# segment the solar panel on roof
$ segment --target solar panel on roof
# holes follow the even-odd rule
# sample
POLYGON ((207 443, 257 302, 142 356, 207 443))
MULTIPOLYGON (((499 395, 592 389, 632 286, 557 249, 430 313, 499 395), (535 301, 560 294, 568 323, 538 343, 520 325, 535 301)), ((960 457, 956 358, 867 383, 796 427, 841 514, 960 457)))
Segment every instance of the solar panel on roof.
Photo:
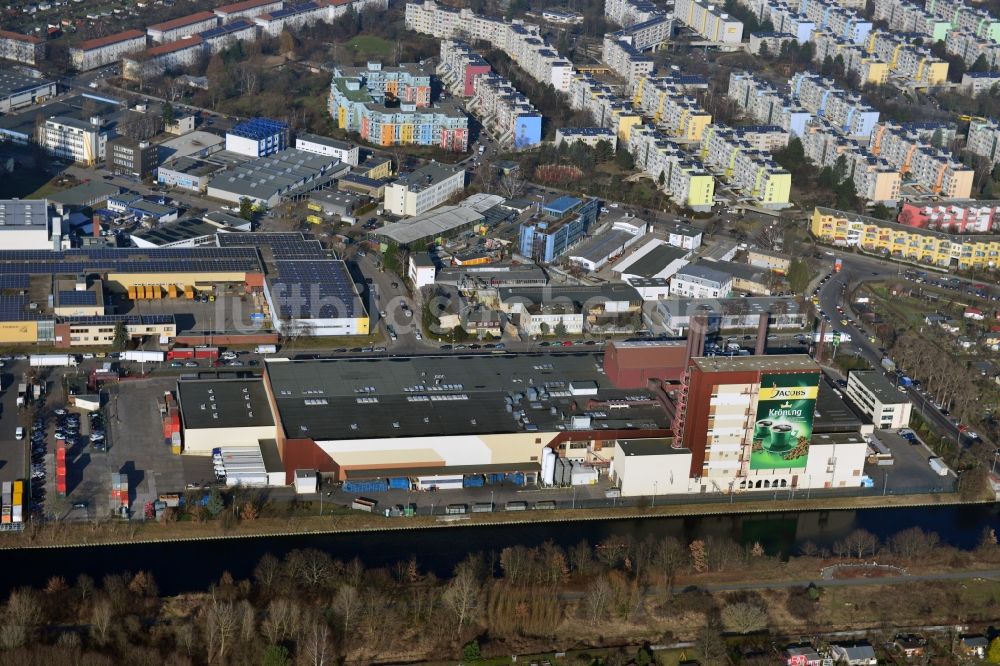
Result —
POLYGON ((58 302, 60 306, 97 306, 97 296, 96 292, 90 291, 58 291, 58 302))
POLYGON ((332 260, 317 261, 311 260, 283 260, 273 263, 277 274, 271 281, 271 291, 281 318, 327 318, 363 316, 364 309, 354 287, 353 282, 343 262, 332 260))

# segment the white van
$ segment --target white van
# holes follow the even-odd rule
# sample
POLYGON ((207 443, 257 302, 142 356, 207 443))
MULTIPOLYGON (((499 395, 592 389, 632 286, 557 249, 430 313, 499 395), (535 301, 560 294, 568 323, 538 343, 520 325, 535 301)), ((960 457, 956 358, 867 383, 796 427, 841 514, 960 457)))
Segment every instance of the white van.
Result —
POLYGON ((20 426, 18 426, 15 430, 15 438, 18 440, 22 440, 24 437, 24 428, 20 426))

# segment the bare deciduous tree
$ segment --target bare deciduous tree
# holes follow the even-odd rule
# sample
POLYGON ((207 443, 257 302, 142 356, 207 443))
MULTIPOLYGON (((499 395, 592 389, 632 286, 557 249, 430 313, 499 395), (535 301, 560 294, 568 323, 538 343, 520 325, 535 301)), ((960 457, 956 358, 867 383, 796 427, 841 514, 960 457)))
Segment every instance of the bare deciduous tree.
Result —
POLYGON ((447 607, 451 611, 458 623, 457 629, 460 634, 465 626, 475 618, 478 612, 483 591, 475 566, 470 560, 465 560, 456 567, 455 574, 443 593, 442 598, 447 607))
POLYGON ((605 616, 612 593, 611 586, 605 576, 600 576, 593 579, 587 589, 584 599, 584 607, 586 611, 587 620, 591 623, 596 623, 602 620, 605 616))
POLYGON ((94 604, 91 614, 91 630, 94 640, 100 645, 104 645, 107 641, 109 632, 113 617, 111 602, 102 599, 94 604))
POLYGON ((722 610, 721 617, 723 625, 727 631, 744 634, 760 631, 766 628, 768 616, 766 610, 757 604, 746 602, 737 602, 726 605, 722 610))
POLYGON ((330 656, 331 655, 329 629, 325 624, 315 622, 307 632, 301 644, 301 655, 303 663, 313 666, 324 666, 328 663, 332 663, 330 656))
POLYGON ((348 584, 344 584, 339 587, 333 601, 333 609, 340 617, 342 623, 343 635, 343 640, 346 644, 351 631, 351 624, 354 619, 360 604, 360 599, 356 588, 348 584))

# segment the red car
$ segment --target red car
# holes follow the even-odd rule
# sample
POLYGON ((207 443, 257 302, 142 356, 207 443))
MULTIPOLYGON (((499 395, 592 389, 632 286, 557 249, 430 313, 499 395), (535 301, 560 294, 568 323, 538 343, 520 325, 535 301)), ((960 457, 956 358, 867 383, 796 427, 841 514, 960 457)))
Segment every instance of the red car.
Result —
POLYGON ((564 341, 560 344, 565 347, 573 346, 574 343, 571 341, 564 341))

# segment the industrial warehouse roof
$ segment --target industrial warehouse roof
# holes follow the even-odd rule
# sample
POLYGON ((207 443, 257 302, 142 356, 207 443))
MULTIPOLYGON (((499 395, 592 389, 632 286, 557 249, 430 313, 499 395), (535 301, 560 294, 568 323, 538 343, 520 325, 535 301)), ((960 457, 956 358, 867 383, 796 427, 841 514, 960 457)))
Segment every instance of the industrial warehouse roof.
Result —
POLYGON ((192 429, 256 427, 275 425, 262 379, 213 379, 211 380, 182 380, 178 382, 178 396, 185 428, 192 429))
POLYGON ((234 247, 152 248, 112 248, 94 247, 58 251, 44 250, 0 250, 0 274, 69 274, 92 273, 170 273, 263 272, 259 254, 253 247, 234 247))
POLYGON ((308 361, 272 360, 267 363, 267 374, 286 436, 324 440, 504 433, 569 429, 570 416, 591 415, 591 429, 663 430, 669 428, 669 417, 647 391, 637 389, 617 390, 599 370, 600 354, 576 352, 567 354, 480 354, 377 358, 352 358, 308 361), (569 385, 597 385, 597 395, 574 395, 569 385), (617 404, 615 409, 608 408, 608 400, 617 404), (524 419, 514 418, 523 409, 524 419), (513 404, 507 412, 508 398, 513 404), (544 395, 529 395, 544 390, 544 395))
MULTIPOLYGON (((209 188, 258 199, 268 199, 277 194, 290 195, 296 188, 304 183, 318 184, 314 179, 325 172, 332 179, 337 173, 338 159, 290 148, 275 153, 271 156, 252 160, 238 165, 215 176, 208 183, 209 188)), ((349 168, 343 165, 343 173, 349 168)))
POLYGON ((77 186, 47 195, 52 202, 66 206, 87 206, 120 193, 120 187, 99 181, 90 181, 77 186))
POLYGON ((849 402, 834 392, 834 388, 822 377, 819 386, 819 390, 815 406, 813 433, 857 433, 863 424, 871 421, 851 406, 849 402))
POLYGON ((581 258, 595 263, 608 258, 619 251, 623 251, 627 243, 636 239, 636 235, 626 230, 620 229, 611 229, 586 239, 568 251, 567 256, 571 258, 581 258))
POLYGON ((140 231, 132 234, 133 238, 138 238, 151 244, 159 246, 213 235, 221 231, 228 233, 229 229, 222 229, 217 225, 207 221, 194 219, 185 219, 174 222, 162 224, 151 229, 140 231))
POLYGON ((625 260, 614 269, 623 274, 634 275, 648 278, 656 276, 662 272, 673 262, 687 257, 690 251, 675 247, 664 243, 656 247, 630 264, 625 260))
POLYGON ((387 225, 377 231, 377 235, 401 245, 405 245, 419 241, 448 235, 485 220, 483 215, 466 206, 441 206, 430 212, 387 225))
POLYGON ((0 69, 0 98, 2 98, 37 88, 52 85, 54 82, 50 79, 38 78, 29 75, 17 70, 9 69, 0 69))
POLYGON ((671 298, 657 302, 657 307, 664 311, 672 318, 693 316, 700 313, 706 313, 719 314, 724 312, 734 315, 741 313, 748 315, 758 315, 767 313, 773 316, 783 315, 798 316, 801 312, 801 307, 795 299, 790 297, 755 297, 709 298, 700 299, 690 298, 671 298))
POLYGON ((518 301, 536 304, 549 304, 572 303, 578 306, 585 303, 594 304, 610 301, 618 302, 641 303, 643 299, 634 288, 626 284, 612 283, 607 283, 596 286, 569 286, 507 287, 499 290, 499 298, 505 303, 518 301))
POLYGON ((48 229, 48 204, 45 199, 33 200, 0 200, 0 229, 15 229, 20 230, 32 228, 41 229, 48 229))
POLYGON ((692 359, 693 363, 702 370, 706 372, 749 372, 812 371, 819 372, 821 368, 817 362, 807 355, 803 354, 792 354, 788 355, 740 356, 728 357, 724 356, 698 357, 692 359))
POLYGON ((767 270, 749 264, 725 261, 721 261, 703 260, 690 265, 696 267, 703 267, 724 273, 732 277, 753 282, 766 282, 766 278, 770 274, 767 270))

